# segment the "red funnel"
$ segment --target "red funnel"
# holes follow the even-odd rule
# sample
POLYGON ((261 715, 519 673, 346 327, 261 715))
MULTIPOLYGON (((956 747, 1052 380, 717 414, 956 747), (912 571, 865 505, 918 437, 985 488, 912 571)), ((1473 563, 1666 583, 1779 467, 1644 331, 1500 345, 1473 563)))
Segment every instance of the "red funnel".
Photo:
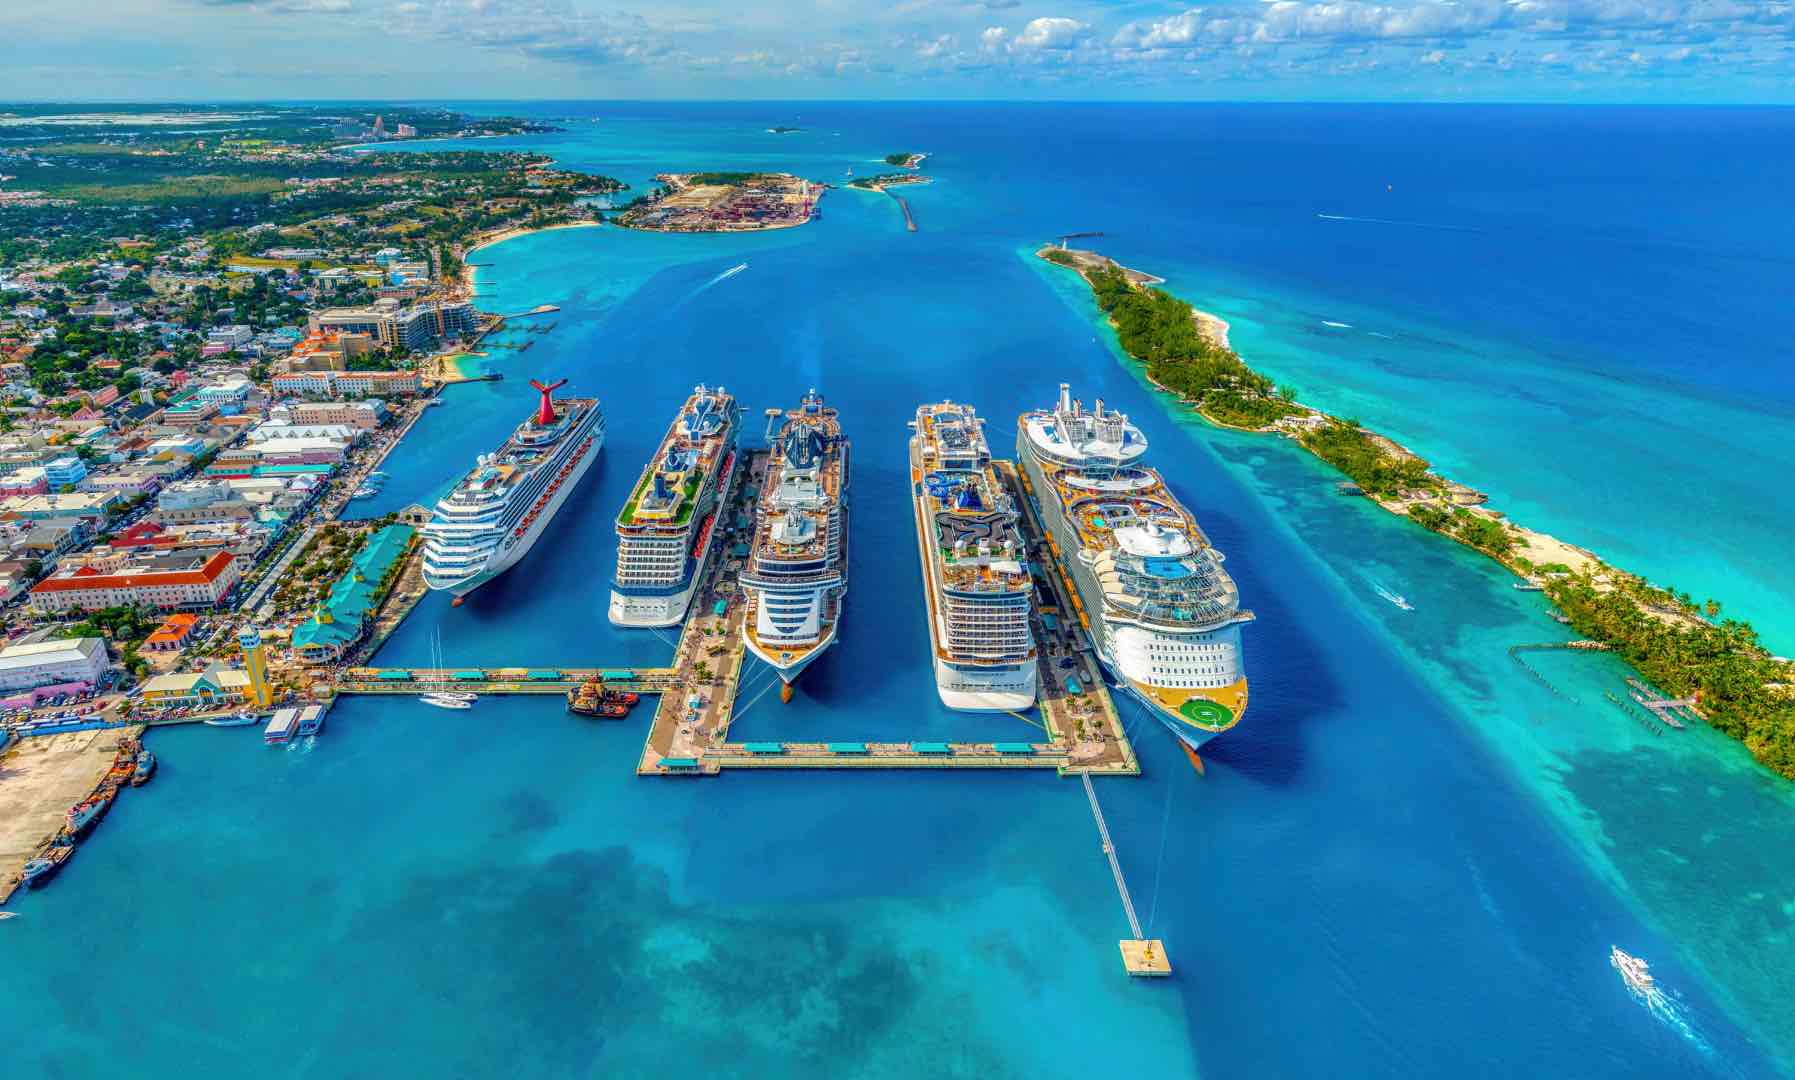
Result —
POLYGON ((541 393, 541 402, 535 418, 537 425, 546 427, 554 424, 557 418, 551 396, 553 391, 566 384, 567 380, 563 379, 546 386, 536 380, 532 379, 529 384, 541 393))

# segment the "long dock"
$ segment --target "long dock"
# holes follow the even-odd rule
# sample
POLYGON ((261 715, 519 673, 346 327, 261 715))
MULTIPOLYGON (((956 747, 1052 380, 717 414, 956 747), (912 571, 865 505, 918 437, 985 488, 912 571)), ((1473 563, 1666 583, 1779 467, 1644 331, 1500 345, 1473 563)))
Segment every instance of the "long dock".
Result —
MULTIPOLYGON (((775 742, 729 741, 733 719, 779 689, 778 677, 757 668, 758 683, 742 686, 746 651, 742 631, 747 609, 736 577, 741 562, 733 556, 729 525, 753 509, 745 492, 762 487, 768 462, 767 451, 744 451, 726 492, 707 563, 698 570, 698 583, 670 665, 659 667, 468 666, 464 668, 348 667, 334 681, 336 693, 406 695, 450 689, 481 694, 564 694, 589 681, 598 681, 612 689, 659 697, 636 770, 639 775, 716 775, 727 769, 1055 768, 1061 775, 1139 775, 1139 764, 1081 626, 1070 585, 1029 499, 1025 481, 1010 462, 997 462, 999 476, 1024 510, 1019 527, 1034 566, 1041 597, 1034 623, 1041 677, 1040 720, 1016 714, 1037 729, 1018 740, 871 742, 775 742)), ((402 582, 382 614, 376 640, 391 632, 421 592, 402 582)))

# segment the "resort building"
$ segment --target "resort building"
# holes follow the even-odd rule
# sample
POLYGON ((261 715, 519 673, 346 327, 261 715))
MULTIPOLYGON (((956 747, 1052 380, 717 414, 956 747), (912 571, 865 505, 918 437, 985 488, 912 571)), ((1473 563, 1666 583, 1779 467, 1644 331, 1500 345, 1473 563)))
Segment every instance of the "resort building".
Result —
POLYGON ((277 394, 326 397, 362 397, 417 393, 421 387, 415 371, 293 371, 275 375, 271 379, 272 390, 277 394))
POLYGON ((10 692, 52 685, 81 684, 85 690, 98 685, 111 666, 106 644, 102 638, 87 637, 44 641, 32 644, 13 645, 0 650, 0 692, 10 692))
POLYGON ((109 547, 95 548, 74 565, 62 568, 30 589, 30 608, 40 613, 92 610, 121 605, 141 605, 166 610, 201 610, 214 608, 241 578, 242 562, 228 551, 118 552, 109 547))
POLYGON ((363 431, 378 428, 389 416, 384 400, 373 398, 364 400, 332 402, 299 402, 274 406, 269 413, 269 422, 305 425, 324 424, 349 426, 363 431))

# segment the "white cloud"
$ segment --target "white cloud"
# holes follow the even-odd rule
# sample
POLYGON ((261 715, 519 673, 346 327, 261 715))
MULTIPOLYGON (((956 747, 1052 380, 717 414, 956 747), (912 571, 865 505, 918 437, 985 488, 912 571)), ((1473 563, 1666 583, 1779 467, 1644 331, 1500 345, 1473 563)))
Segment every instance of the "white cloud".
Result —
POLYGON ((1031 20, 1015 38, 1010 47, 1017 51, 1062 50, 1070 49, 1091 35, 1091 27, 1087 24, 1070 18, 1058 17, 1042 17, 1031 20))

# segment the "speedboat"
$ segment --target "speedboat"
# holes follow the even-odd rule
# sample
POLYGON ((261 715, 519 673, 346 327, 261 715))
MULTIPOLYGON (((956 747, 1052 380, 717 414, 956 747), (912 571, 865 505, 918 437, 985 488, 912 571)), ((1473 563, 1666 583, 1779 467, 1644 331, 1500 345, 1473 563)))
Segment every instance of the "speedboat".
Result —
POLYGON ((247 726, 259 722, 259 718, 251 713, 243 712, 230 717, 220 717, 207 719, 202 722, 208 726, 229 727, 247 726))
POLYGON ((1374 589, 1377 595, 1401 609, 1407 611, 1413 611, 1415 606, 1403 596, 1388 589, 1380 584, 1374 584, 1374 589))
POLYGON ((418 701, 438 708, 453 709, 466 709, 471 708, 471 703, 458 697, 452 697, 445 694, 435 693, 427 693, 419 696, 418 701))
POLYGON ((1655 980, 1649 972, 1647 962, 1640 958, 1635 957, 1615 946, 1611 948, 1610 964, 1619 973, 1630 990, 1647 996, 1655 992, 1655 980))

